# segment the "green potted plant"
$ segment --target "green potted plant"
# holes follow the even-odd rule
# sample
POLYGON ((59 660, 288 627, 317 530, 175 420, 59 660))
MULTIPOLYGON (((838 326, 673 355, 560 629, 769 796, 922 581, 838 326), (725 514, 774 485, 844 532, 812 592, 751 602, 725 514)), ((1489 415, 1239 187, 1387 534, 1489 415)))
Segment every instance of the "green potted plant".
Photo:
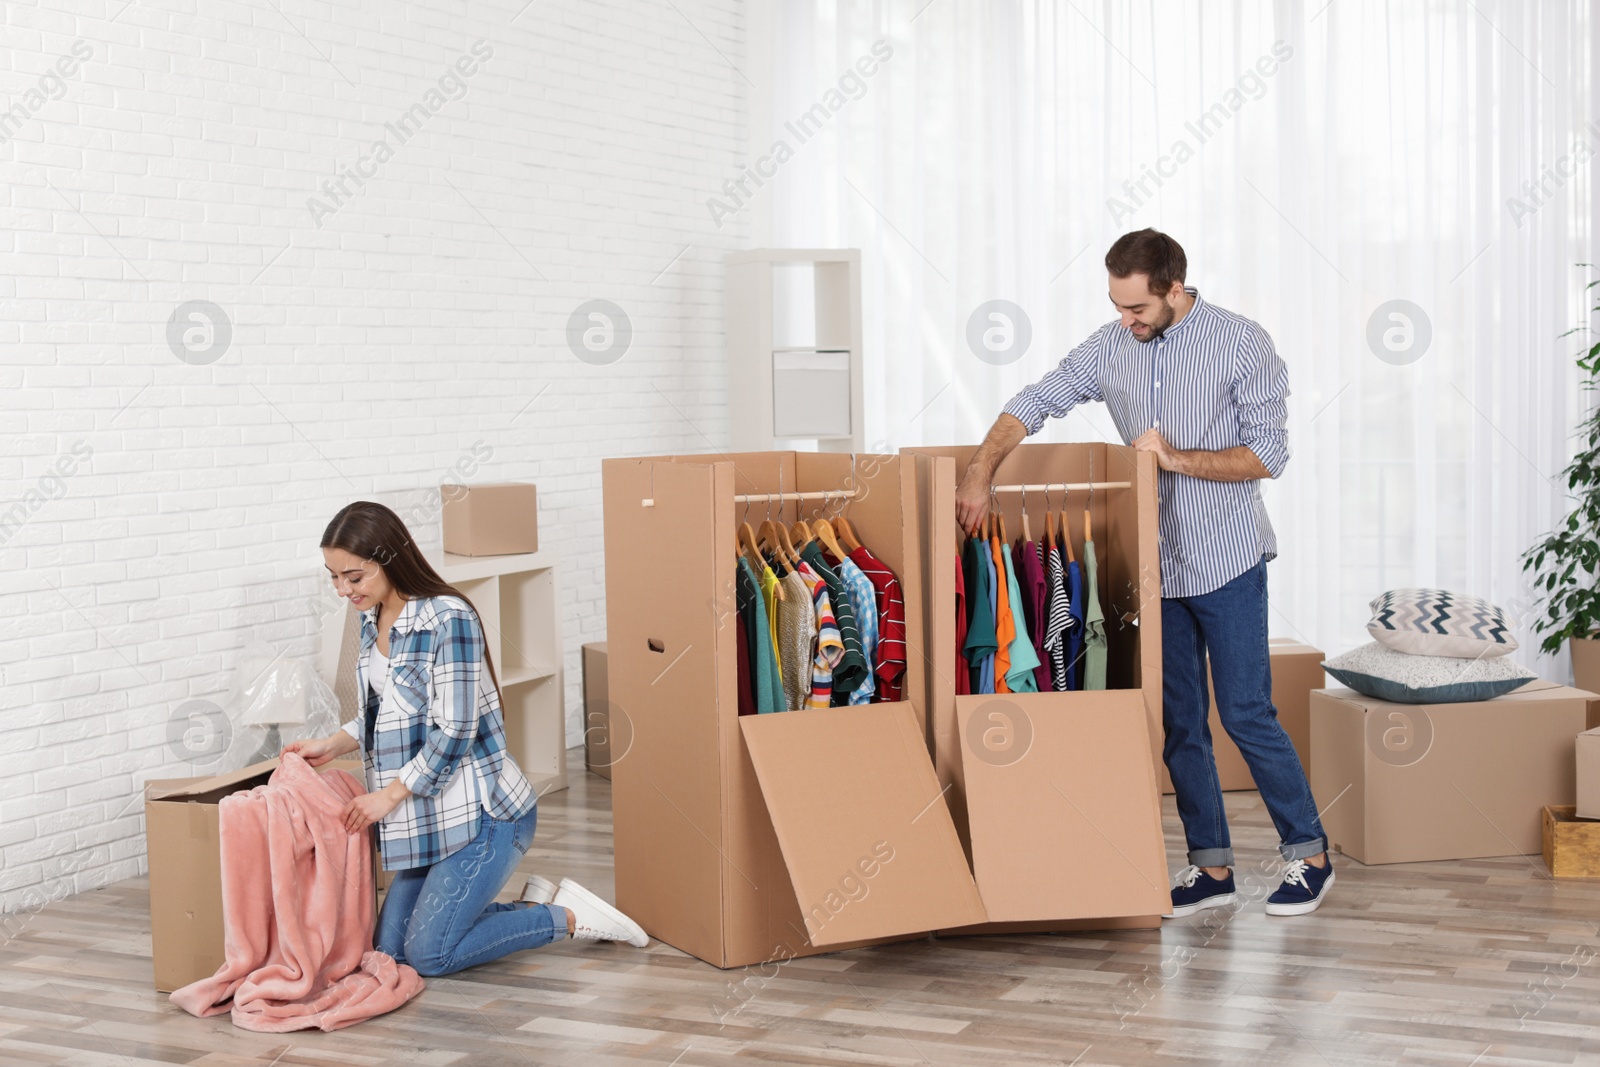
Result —
MULTIPOLYGON (((1532 573, 1533 584, 1544 612, 1532 622, 1536 633, 1544 635, 1540 648, 1549 655, 1559 652, 1563 640, 1569 643, 1577 687, 1600 692, 1600 405, 1580 422, 1575 432, 1581 442, 1577 455, 1563 472, 1575 505, 1563 524, 1523 553, 1523 570, 1532 573)), ((1586 374, 1585 391, 1600 389, 1600 341, 1578 356, 1578 365, 1586 374)), ((1598 279, 1585 286, 1586 293, 1600 284, 1598 279)), ((1578 327, 1560 336, 1587 330, 1578 327)))

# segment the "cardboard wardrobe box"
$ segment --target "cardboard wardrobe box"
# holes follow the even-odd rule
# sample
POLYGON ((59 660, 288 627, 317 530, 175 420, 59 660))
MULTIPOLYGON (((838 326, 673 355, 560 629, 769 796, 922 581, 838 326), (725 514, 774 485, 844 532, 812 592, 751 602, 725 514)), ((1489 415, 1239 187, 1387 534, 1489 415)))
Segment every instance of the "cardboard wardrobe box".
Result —
MULTIPOLYGON (((1269 651, 1272 682, 1272 699, 1280 723, 1288 734, 1303 767, 1309 776, 1311 763, 1309 716, 1310 692, 1326 686, 1326 676, 1322 666, 1326 654, 1308 645, 1282 638, 1269 641, 1269 651)), ((1256 785, 1244 758, 1222 725, 1208 675, 1208 688, 1211 692, 1209 720, 1214 757, 1221 787, 1223 791, 1254 790, 1256 785)), ((1164 794, 1175 792, 1164 764, 1159 769, 1164 794)))
MULTIPOLYGON (((1170 900, 1158 781, 1162 684, 1160 580, 1156 517, 1156 457, 1117 444, 1020 444, 996 471, 995 486, 1056 484, 1049 504, 1066 508, 1074 558, 1083 560, 1084 512, 1089 510, 1108 648, 1107 690, 958 696, 955 603, 958 538, 953 494, 975 447, 914 448, 901 452, 917 464, 929 668, 925 674, 928 737, 936 769, 983 900, 986 922, 943 933, 984 933, 1158 926, 1170 900), (1061 483, 1092 483, 1103 487, 1062 491, 1061 483)), ((1000 490, 995 497, 1009 537, 1044 535, 1046 493, 1000 490)))
POLYGON ((609 693, 607 677, 608 666, 607 647, 605 642, 582 644, 582 693, 584 712, 584 733, 585 766, 588 770, 607 779, 611 778, 612 747, 609 729, 609 693))
POLYGON ((1591 729, 1578 735, 1575 741, 1576 764, 1575 769, 1575 816, 1582 819, 1600 819, 1600 729, 1591 729))
MULTIPOLYGON (((155 988, 167 993, 214 974, 225 960, 220 863, 218 804, 223 797, 266 783, 280 761, 276 758, 230 772, 194 778, 151 780, 144 784, 152 951, 155 988)), ((361 779, 363 766, 357 761, 333 760, 320 770, 343 769, 361 779)), ((373 870, 380 871, 374 846, 373 870)))
POLYGON ((1547 805, 1571 805, 1574 797, 1574 737, 1600 717, 1600 696, 1537 679, 1507 694, 1488 701, 1426 705, 1390 703, 1340 687, 1311 693, 1312 788, 1331 847, 1363 863, 1372 864, 1534 854, 1541 850, 1541 809, 1547 805))
POLYGON ((538 551, 536 485, 529 483, 508 483, 469 485, 441 485, 442 546, 445 553, 470 556, 531 553, 538 551))
POLYGON ((603 462, 608 681, 612 718, 626 715, 632 729, 629 750, 612 764, 616 900, 651 936, 719 967, 733 967, 903 939, 977 921, 985 914, 924 741, 921 571, 911 462, 897 456, 791 452, 612 459, 603 462), (907 632, 906 701, 739 717, 735 576, 738 526, 836 513, 842 506, 861 542, 901 580, 907 632))

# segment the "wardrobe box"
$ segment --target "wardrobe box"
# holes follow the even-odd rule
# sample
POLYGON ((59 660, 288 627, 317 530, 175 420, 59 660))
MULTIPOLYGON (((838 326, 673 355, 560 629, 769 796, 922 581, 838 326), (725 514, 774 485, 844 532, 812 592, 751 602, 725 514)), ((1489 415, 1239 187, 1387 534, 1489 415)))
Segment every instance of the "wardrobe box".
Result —
POLYGON ((607 672, 607 647, 605 642, 582 644, 582 694, 584 713, 584 743, 585 765, 588 770, 607 779, 611 777, 611 740, 609 732, 609 703, 607 672))
MULTIPOLYGON (((219 843, 218 802, 225 796, 266 783, 280 761, 276 758, 230 772, 195 778, 151 780, 144 783, 152 953, 156 990, 168 993, 214 974, 224 961, 224 934, 219 843)), ((362 766, 359 761, 337 760, 324 764, 320 770, 342 769, 362 779, 362 766)), ((375 847, 372 869, 380 871, 375 847)))
MULTIPOLYGON (((1272 696, 1280 724, 1284 727, 1308 776, 1311 767, 1309 709, 1311 691, 1325 687, 1326 679, 1322 664, 1326 654, 1308 645, 1282 638, 1269 641, 1272 696)), ((1223 791, 1252 790, 1257 787, 1243 757, 1221 723, 1213 693, 1209 716, 1209 723, 1216 766, 1223 791)), ((1159 770, 1165 794, 1175 791, 1164 764, 1159 770)))
POLYGON ((1505 695, 1488 701, 1427 705, 1398 704, 1364 696, 1345 688, 1322 689, 1311 693, 1312 788, 1331 847, 1367 865, 1539 853, 1541 849, 1541 809, 1547 805, 1571 805, 1574 797, 1574 737, 1600 715, 1600 696, 1537 679, 1505 695))
POLYGON ((791 452, 608 459, 603 464, 609 713, 631 723, 630 749, 612 764, 616 903, 656 939, 724 969, 910 938, 979 921, 985 914, 927 748, 920 700, 923 689, 921 570, 912 464, 900 456, 791 452), (901 580, 907 629, 906 701, 739 717, 735 574, 738 527, 838 512, 845 497, 795 499, 795 494, 849 493, 847 516, 861 542, 901 580))
POLYGON ((445 553, 472 556, 533 553, 538 550, 536 486, 530 483, 495 483, 476 485, 441 485, 442 546, 445 553))
POLYGON ((1600 819, 1600 729, 1591 729, 1578 735, 1575 743, 1576 765, 1576 795, 1575 814, 1580 819, 1600 819))
MULTIPOLYGON (((954 493, 974 446, 915 448, 902 451, 916 463, 928 641, 925 680, 926 735, 936 773, 981 895, 985 922, 942 930, 946 935, 1157 927, 1171 902, 1157 771, 1161 737, 1161 627, 1155 456, 1128 447, 1101 443, 1052 444, 1026 443, 1018 446, 996 471, 996 486, 1057 484, 1050 504, 1066 504, 1075 557, 1083 559, 1084 511, 1090 512, 1108 644, 1107 690, 993 695, 956 695, 955 563, 962 534, 955 520, 954 493), (1102 488, 1061 491, 1060 483, 1092 483, 1102 488)), ((1024 532, 1024 501, 1028 504, 1027 533, 1043 537, 1045 493, 1002 491, 995 498, 1011 539, 1024 532)))

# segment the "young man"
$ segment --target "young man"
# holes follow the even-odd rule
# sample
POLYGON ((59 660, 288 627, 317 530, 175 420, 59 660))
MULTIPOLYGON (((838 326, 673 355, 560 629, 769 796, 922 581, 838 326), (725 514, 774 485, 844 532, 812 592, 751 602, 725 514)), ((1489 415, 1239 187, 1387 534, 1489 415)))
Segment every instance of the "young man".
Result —
POLYGON ((1260 499, 1259 479, 1280 476, 1289 458, 1286 440, 1287 370, 1260 324, 1202 301, 1196 289, 1185 286, 1185 253, 1172 237, 1148 228, 1121 236, 1106 255, 1111 300, 1122 316, 1097 330, 1054 369, 1010 400, 969 464, 957 492, 957 519, 970 531, 984 519, 996 468, 1022 439, 1086 401, 1104 401, 1125 442, 1158 457, 1162 600, 1165 756, 1186 836, 1189 862, 1172 890, 1172 917, 1234 903, 1233 853, 1209 735, 1206 672, 1208 655, 1220 719, 1248 764, 1280 837, 1280 853, 1287 864, 1281 886, 1267 901, 1268 914, 1293 915, 1316 910, 1334 879, 1325 836, 1304 770, 1271 704, 1265 564, 1277 556, 1275 536, 1260 499))

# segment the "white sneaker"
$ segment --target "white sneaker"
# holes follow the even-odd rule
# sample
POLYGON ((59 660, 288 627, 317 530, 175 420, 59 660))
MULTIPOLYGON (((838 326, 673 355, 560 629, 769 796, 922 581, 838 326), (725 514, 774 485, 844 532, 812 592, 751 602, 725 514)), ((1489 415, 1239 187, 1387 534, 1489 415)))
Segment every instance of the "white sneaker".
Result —
POLYGON ((551 904, 572 911, 576 920, 572 939, 583 940, 625 941, 636 947, 647 947, 650 938, 640 926, 613 906, 572 880, 563 878, 551 904))
POLYGON ((525 902, 544 904, 551 904, 557 892, 556 884, 545 878, 536 875, 529 878, 526 883, 525 888, 519 900, 525 902))

